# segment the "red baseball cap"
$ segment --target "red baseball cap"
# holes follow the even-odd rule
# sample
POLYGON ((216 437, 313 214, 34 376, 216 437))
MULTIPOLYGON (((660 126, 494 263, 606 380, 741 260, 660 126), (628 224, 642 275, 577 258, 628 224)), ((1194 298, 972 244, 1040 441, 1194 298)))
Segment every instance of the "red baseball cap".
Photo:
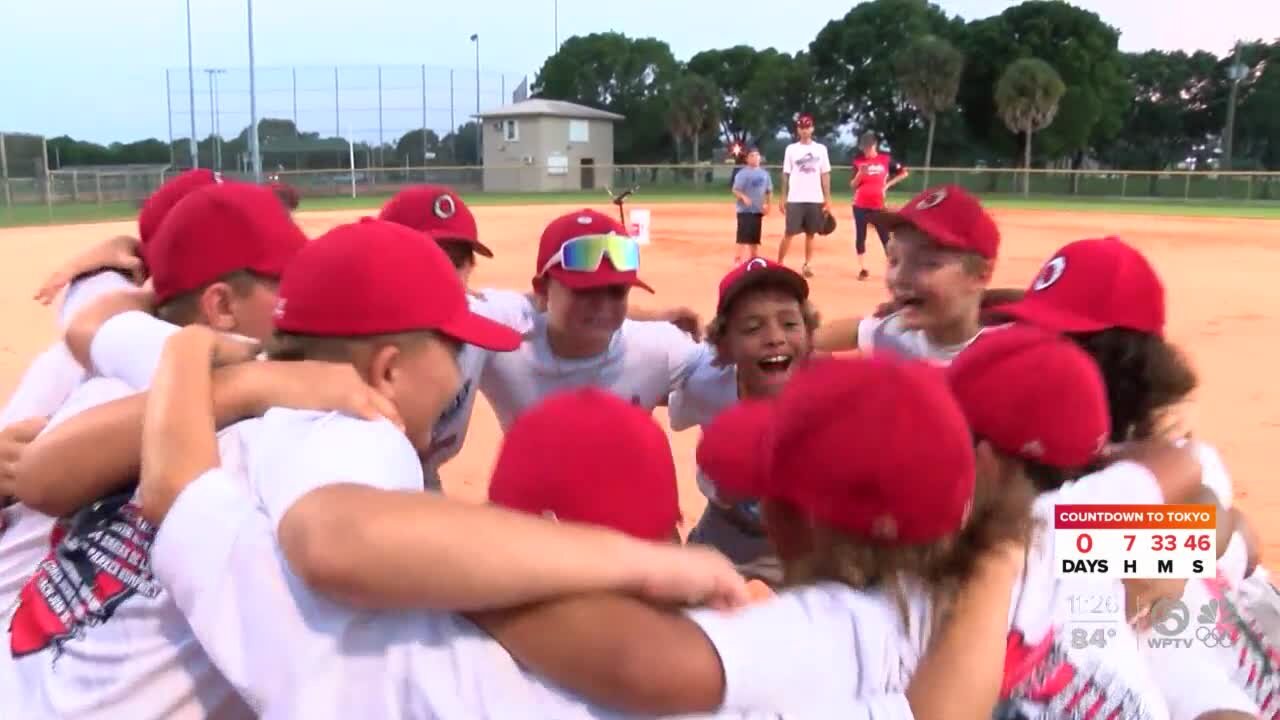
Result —
POLYGON ((1153 267, 1139 251, 1116 237, 1075 241, 1061 248, 1041 269, 1021 301, 992 308, 993 312, 1003 313, 1028 323, 1061 333, 1093 332, 1119 327, 1162 337, 1165 323, 1165 295, 1163 286, 1153 267))
POLYGON ((814 119, 809 113, 801 113, 796 120, 796 126, 799 128, 812 128, 814 125, 814 119))
POLYGON ((379 219, 401 224, 416 230, 432 234, 438 242, 466 243, 472 246, 475 252, 485 257, 493 257, 491 250, 479 242, 477 225, 473 215, 457 193, 448 187, 437 185, 420 185, 407 188, 394 195, 381 210, 379 219))
POLYGON ((645 540, 671 541, 680 519, 677 478, 668 436, 646 411, 613 394, 597 388, 586 387, 553 394, 519 417, 506 434, 489 487, 489 498, 494 504, 535 514, 552 514, 556 519, 608 527, 645 540))
MULTIPOLYGON (((538 283, 543 269, 557 254, 566 243, 580 237, 595 235, 613 234, 630 237, 627 228, 607 215, 590 209, 583 209, 559 216, 547 225, 540 238, 534 282, 538 283)), ((618 271, 606 256, 594 272, 584 272, 567 270, 559 266, 552 266, 546 270, 545 275, 553 278, 570 289, 583 290, 619 285, 639 287, 653 294, 653 289, 638 278, 637 270, 618 271)))
POLYGON ((164 183, 144 201, 138 216, 139 240, 141 245, 145 246, 149 243, 168 212, 183 198, 194 190, 222 182, 220 176, 212 171, 205 169, 193 169, 180 174, 164 183))
POLYGON ((875 221, 882 228, 889 231, 905 225, 914 227, 928 236, 938 245, 955 250, 974 253, 987 259, 995 259, 998 255, 1000 232, 994 220, 975 197, 957 185, 947 185, 926 190, 915 197, 898 211, 878 213, 875 221))
POLYGON ((395 223, 367 218, 337 227, 306 245, 289 266, 281 281, 276 316, 276 329, 289 333, 332 337, 377 335, 428 329, 487 350, 512 351, 522 342, 516 330, 470 312, 463 287, 450 261, 432 238, 395 223))
POLYGON ((1105 384, 1096 362, 1072 341, 1032 326, 1012 324, 986 330, 976 341, 957 356, 945 372, 973 433, 1004 453, 1050 466, 1071 469, 1084 467, 1098 455, 1110 436, 1110 419, 1105 384))
POLYGON ((191 191, 172 207, 144 249, 157 300, 161 302, 206 285, 234 271, 245 270, 270 278, 279 278, 287 265, 308 242, 304 233, 292 220, 287 210, 270 189, 250 184, 229 182, 209 185, 191 191))
POLYGON ((809 297, 809 285, 802 275, 785 266, 757 256, 735 267, 726 274, 719 284, 719 297, 717 307, 717 314, 724 314, 734 299, 745 290, 762 283, 768 282, 785 285, 802 303, 809 297))
POLYGON ((742 401, 720 415, 705 430, 697 451, 697 464, 718 487, 737 497, 785 500, 821 523, 858 537, 890 544, 930 543, 960 529, 968 515, 974 490, 975 459, 970 429, 941 372, 917 361, 875 356, 819 359, 798 370, 775 400, 742 401))

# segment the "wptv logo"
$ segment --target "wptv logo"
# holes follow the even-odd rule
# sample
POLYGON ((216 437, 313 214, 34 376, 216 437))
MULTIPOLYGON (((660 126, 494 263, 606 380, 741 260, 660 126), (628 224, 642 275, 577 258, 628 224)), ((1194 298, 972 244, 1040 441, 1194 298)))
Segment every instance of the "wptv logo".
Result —
POLYGON ((1121 579, 1208 579, 1216 576, 1216 505, 1074 505, 1058 504, 1054 510, 1054 535, 1056 572, 1059 577, 1081 577, 1121 579))

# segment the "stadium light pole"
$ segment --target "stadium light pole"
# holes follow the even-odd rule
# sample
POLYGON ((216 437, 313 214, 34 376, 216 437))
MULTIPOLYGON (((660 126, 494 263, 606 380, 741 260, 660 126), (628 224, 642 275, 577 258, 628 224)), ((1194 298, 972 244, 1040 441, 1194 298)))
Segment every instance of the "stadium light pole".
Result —
POLYGON ((1228 78, 1231 83, 1224 134, 1223 161, 1223 171, 1229 171, 1233 169, 1234 127, 1239 85, 1241 81, 1248 73, 1248 68, 1240 62, 1240 43, 1237 41, 1231 63, 1228 69, 1228 78))
POLYGON ((248 32, 250 96, 250 120, 249 145, 251 156, 253 174, 256 183, 262 183, 262 174, 261 157, 258 133, 258 120, 256 110, 256 78, 254 56, 253 18, 253 0, 247 0, 248 32))
POLYGON ((479 38, 478 34, 473 34, 470 39, 475 43, 475 71, 476 93, 476 110, 475 129, 477 161, 477 166, 483 166, 482 143, 482 121, 479 116, 480 112, 480 53, 479 38))
POLYGON ((216 75, 226 72, 222 69, 205 69, 209 79, 210 118, 211 122, 211 169, 220 170, 220 164, 218 160, 220 139, 218 132, 216 75))
POLYGON ((192 168, 198 168, 198 148, 196 136, 196 124, 194 98, 194 78, 192 32, 191 6, 190 0, 186 0, 186 14, 188 49, 189 102, 190 132, 189 146, 192 164, 192 168))

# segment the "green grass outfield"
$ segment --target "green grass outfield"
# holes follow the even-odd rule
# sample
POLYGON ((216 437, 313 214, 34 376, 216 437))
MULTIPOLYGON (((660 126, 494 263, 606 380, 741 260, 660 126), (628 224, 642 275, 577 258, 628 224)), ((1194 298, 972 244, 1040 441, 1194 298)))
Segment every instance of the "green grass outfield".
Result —
MULTIPOLYGON (((1280 219, 1280 201, 1204 200, 1075 197, 1046 195, 1027 198, 1004 194, 988 194, 983 201, 993 208, 1029 209, 1180 216, 1280 219)), ((89 203, 61 204, 49 208, 43 205, 19 205, 0 209, 0 227, 13 227, 129 220, 137 216, 134 204, 121 202, 98 205, 89 203)), ((564 204, 604 205, 608 197, 602 192, 571 192, 567 193, 473 193, 464 195, 467 202, 473 205, 564 204)), ((722 201, 728 206, 731 202, 727 192, 654 190, 646 192, 642 187, 628 204, 641 207, 647 204, 722 201)), ((304 199, 299 211, 324 210, 374 210, 386 202, 387 196, 371 195, 358 197, 317 197, 304 199)), ((895 193, 890 202, 903 202, 908 196, 895 193)))

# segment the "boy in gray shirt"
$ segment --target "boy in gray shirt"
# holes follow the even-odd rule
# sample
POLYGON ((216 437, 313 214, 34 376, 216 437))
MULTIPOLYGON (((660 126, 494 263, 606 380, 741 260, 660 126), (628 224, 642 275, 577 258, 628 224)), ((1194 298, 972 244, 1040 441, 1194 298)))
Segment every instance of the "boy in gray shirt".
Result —
POLYGON ((736 199, 737 225, 735 264, 742 262, 742 251, 744 247, 748 249, 749 259, 757 257, 762 235, 762 218, 769 213, 772 203, 773 187, 771 177, 767 170, 760 167, 761 155, 757 148, 751 147, 747 154, 747 166, 738 171, 734 178, 732 192, 736 199))

